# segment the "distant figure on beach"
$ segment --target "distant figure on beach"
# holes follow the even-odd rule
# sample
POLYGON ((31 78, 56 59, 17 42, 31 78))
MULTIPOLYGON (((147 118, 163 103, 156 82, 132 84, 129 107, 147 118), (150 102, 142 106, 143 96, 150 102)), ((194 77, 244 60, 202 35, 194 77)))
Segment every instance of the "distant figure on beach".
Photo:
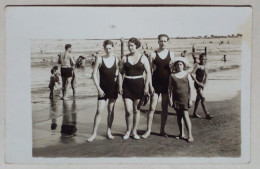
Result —
POLYGON ((193 115, 194 118, 198 118, 202 117, 200 116, 196 113, 197 111, 198 105, 200 101, 204 112, 206 116, 206 119, 211 119, 213 116, 210 115, 206 108, 205 103, 205 99, 206 99, 203 91, 205 86, 207 82, 208 73, 206 65, 206 61, 207 59, 205 53, 201 53, 199 57, 200 62, 194 66, 194 68, 191 73, 191 76, 195 82, 194 81, 194 86, 197 92, 197 96, 196 98, 194 110, 193 115), (194 72, 196 76, 194 78, 194 72))
POLYGON ((170 75, 168 91, 169 102, 169 106, 174 108, 177 114, 177 121, 179 128, 180 134, 178 138, 183 139, 187 139, 188 142, 193 142, 192 129, 191 121, 190 121, 188 109, 192 107, 192 101, 190 97, 191 95, 191 89, 192 79, 189 73, 185 71, 187 69, 188 61, 186 58, 180 57, 176 57, 173 63, 175 68, 175 72, 170 75), (188 139, 186 138, 183 125, 183 120, 185 123, 185 125, 188 132, 188 139))
POLYGON ((226 55, 224 55, 224 57, 220 60, 223 60, 224 62, 228 61, 226 59, 226 55))
POLYGON ((58 68, 59 67, 55 66, 51 69, 51 74, 53 75, 51 75, 49 84, 50 92, 49 98, 52 100, 53 98, 54 88, 58 83, 58 85, 60 84, 59 77, 57 71, 58 73, 58 68))
POLYGON ((185 57, 187 51, 185 50, 181 53, 181 57, 185 57))
POLYGON ((151 53, 149 59, 152 75, 151 83, 149 84, 151 96, 150 108, 148 113, 147 116, 147 130, 142 136, 142 138, 146 138, 150 135, 152 127, 153 116, 157 106, 159 97, 161 94, 162 98, 161 107, 162 108, 161 117, 161 122, 160 135, 163 136, 167 137, 167 135, 165 131, 165 127, 167 119, 168 113, 168 90, 169 76, 171 72, 170 69, 170 62, 174 60, 174 53, 167 49, 167 46, 169 39, 168 35, 164 34, 159 34, 158 39, 159 49, 151 53))
POLYGON ((114 108, 116 101, 118 97, 119 87, 119 83, 121 83, 122 79, 120 74, 119 73, 119 61, 115 56, 113 51, 114 49, 114 43, 110 40, 105 40, 103 44, 104 49, 106 53, 106 55, 97 58, 96 62, 95 63, 93 77, 95 85, 98 91, 98 103, 97 110, 94 121, 93 133, 92 134, 88 141, 91 142, 96 138, 98 126, 101 120, 102 112, 103 114, 106 104, 107 104, 108 115, 107 118, 107 138, 110 139, 114 139, 114 135, 113 137, 111 130, 114 117, 114 108), (98 81, 98 79, 97 72, 99 71, 100 77, 98 81))
POLYGON ((192 54, 193 62, 194 64, 198 62, 196 61, 197 59, 195 55, 195 50, 194 43, 192 49, 192 54))
POLYGON ((147 58, 148 60, 149 56, 148 53, 145 51, 143 53, 147 58))
POLYGON ((85 57, 81 56, 79 56, 79 57, 76 61, 76 67, 79 68, 85 67, 85 57))
POLYGON ((90 79, 94 78, 93 77, 93 74, 95 63, 97 59, 97 55, 96 54, 92 54, 91 63, 92 71, 90 79))
POLYGON ((75 98, 75 89, 74 85, 75 81, 75 75, 74 68, 76 63, 71 54, 72 50, 72 45, 70 44, 66 44, 65 47, 65 52, 58 54, 58 63, 61 64, 61 68, 62 86, 62 91, 63 95, 61 99, 66 100, 67 98, 67 94, 70 82, 73 91, 73 95, 75 98))
POLYGON ((148 59, 143 54, 138 51, 142 43, 136 38, 130 38, 128 42, 128 48, 130 53, 123 57, 120 64, 120 72, 124 77, 122 88, 123 88, 123 96, 125 107, 125 116, 126 120, 127 130, 122 139, 128 139, 131 133, 132 133, 134 139, 140 139, 140 137, 137 133, 137 130, 140 117, 140 110, 138 109, 138 105, 140 101, 144 96, 144 95, 148 95, 149 89, 149 82, 151 77, 151 73, 148 59), (146 75, 145 80, 143 75, 145 70, 146 75))

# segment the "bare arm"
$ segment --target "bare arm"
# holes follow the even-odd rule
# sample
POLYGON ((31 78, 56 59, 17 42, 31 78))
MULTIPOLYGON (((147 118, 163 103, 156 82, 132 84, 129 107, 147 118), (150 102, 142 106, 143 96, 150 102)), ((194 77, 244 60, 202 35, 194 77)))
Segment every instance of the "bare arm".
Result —
POLYGON ((168 91, 168 92, 169 106, 172 107, 172 74, 170 74, 169 77, 168 91))
POLYGON ((102 89, 100 87, 98 78, 98 74, 99 68, 101 65, 102 60, 101 57, 98 57, 95 63, 93 74, 93 77, 94 83, 98 91, 99 96, 103 96, 100 94, 104 94, 102 92, 102 89))
POLYGON ((70 55, 70 63, 73 68, 76 64, 76 63, 74 59, 70 53, 69 57, 70 55))
POLYGON ((117 66, 118 78, 118 82, 119 90, 118 88, 119 92, 118 90, 119 94, 122 94, 122 80, 123 82, 122 76, 120 72, 120 63, 121 61, 117 59, 117 66))
POLYGON ((126 56, 122 56, 124 57, 119 61, 119 71, 122 76, 124 73, 124 64, 126 60, 126 56))
POLYGON ((149 84, 152 85, 151 76, 150 65, 148 59, 146 57, 142 57, 142 59, 144 66, 146 74, 145 85, 144 93, 147 94, 149 89, 149 84))
POLYGON ((191 77, 189 73, 188 75, 189 87, 189 107, 193 106, 192 105, 192 101, 191 99, 192 93, 192 84, 193 82, 191 77))
POLYGON ((197 81, 195 76, 194 75, 198 68, 198 64, 196 63, 193 69, 190 74, 191 78, 197 83, 199 82, 197 81))
POLYGON ((153 63, 154 60, 156 55, 155 52, 153 52, 149 55, 149 59, 150 71, 151 75, 149 81, 150 82, 149 85, 150 89, 153 89, 152 82, 152 75, 154 68, 155 70, 155 65, 153 63))

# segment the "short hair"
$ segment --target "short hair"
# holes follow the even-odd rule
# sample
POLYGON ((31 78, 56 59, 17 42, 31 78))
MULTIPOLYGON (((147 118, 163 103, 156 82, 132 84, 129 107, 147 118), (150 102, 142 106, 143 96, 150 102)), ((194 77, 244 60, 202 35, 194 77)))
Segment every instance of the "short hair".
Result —
POLYGON ((104 49, 107 45, 112 45, 110 46, 114 47, 114 43, 110 40, 105 40, 103 43, 103 45, 104 49))
POLYGON ((136 39, 138 38, 133 37, 129 39, 128 43, 134 43, 135 44, 137 49, 141 46, 141 44, 140 40, 136 39))
POLYGON ((201 53, 199 56, 199 59, 201 59, 205 57, 207 60, 206 54, 205 53, 201 53))
POLYGON ((66 50, 72 47, 72 45, 70 44, 66 44, 65 46, 65 50, 66 50))
POLYGON ((58 66, 54 66, 51 70, 51 74, 55 73, 53 72, 57 70, 58 70, 58 66))
POLYGON ((168 35, 164 34, 160 34, 159 36, 158 34, 158 39, 159 41, 161 37, 166 37, 168 42, 169 40, 170 39, 168 35))

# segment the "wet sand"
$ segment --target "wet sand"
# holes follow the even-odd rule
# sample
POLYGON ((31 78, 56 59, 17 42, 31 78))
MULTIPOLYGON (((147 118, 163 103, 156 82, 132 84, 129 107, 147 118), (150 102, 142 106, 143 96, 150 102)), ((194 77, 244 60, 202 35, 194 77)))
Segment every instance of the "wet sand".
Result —
MULTIPOLYGON (((86 142, 87 138, 91 135, 96 108, 97 97, 87 98, 82 98, 78 96, 75 100, 61 101, 56 95, 56 101, 48 103, 37 103, 39 109, 45 110, 38 113, 37 118, 33 123, 33 156, 36 157, 184 157, 236 157, 240 156, 241 150, 240 146, 241 142, 240 133, 240 73, 240 69, 225 70, 226 79, 221 79, 215 80, 219 73, 211 73, 205 91, 207 98, 207 106, 210 113, 215 116, 211 121, 204 118, 197 119, 191 118, 194 141, 193 143, 189 143, 183 140, 178 140, 173 137, 179 134, 175 112, 173 109, 169 109, 169 114, 166 126, 166 131, 170 136, 167 138, 159 136, 160 122, 160 102, 158 105, 153 122, 152 135, 146 139, 135 140, 131 138, 123 141, 122 137, 126 130, 123 101, 120 95, 116 103, 114 121, 112 131, 115 137, 114 141, 106 139, 106 120, 107 112, 103 112, 102 120, 99 127, 97 138, 92 143, 86 142), (67 137, 60 133, 62 124, 66 124, 72 126, 76 126, 77 132, 74 137, 67 137), (51 119, 56 119, 57 128, 53 133, 51 130, 51 119), (49 120, 44 119, 40 120, 41 112, 43 116, 50 116, 49 120)), ((145 133, 146 125, 146 114, 148 106, 142 108, 140 121, 138 129, 139 134, 145 133)), ((205 117, 200 106, 197 113, 205 117)), ((195 92, 193 88, 193 93, 192 97, 195 101, 195 92)), ((190 114, 192 114, 193 106, 190 110, 190 114)))

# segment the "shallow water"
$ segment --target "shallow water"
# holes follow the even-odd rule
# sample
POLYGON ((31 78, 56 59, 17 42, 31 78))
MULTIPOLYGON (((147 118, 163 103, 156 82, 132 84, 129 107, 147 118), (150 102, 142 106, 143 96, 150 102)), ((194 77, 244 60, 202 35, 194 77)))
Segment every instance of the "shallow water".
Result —
MULTIPOLYGON (((217 95, 224 98, 225 92, 228 92, 227 88, 227 84, 238 83, 235 81, 240 81, 241 72, 240 68, 241 62, 241 41, 236 39, 230 40, 230 44, 218 45, 219 39, 212 40, 208 39, 204 42, 200 39, 194 40, 181 39, 179 40, 170 41, 171 49, 177 57, 183 50, 187 49, 187 57, 191 64, 192 63, 191 48, 195 40, 196 42, 196 57, 200 52, 204 52, 204 47, 207 46, 208 50, 208 59, 207 63, 209 70, 209 84, 207 89, 209 99, 213 99, 217 95), (214 93, 215 87, 220 89, 222 84, 225 84, 222 91, 222 94, 214 93), (220 61, 224 54, 227 54, 227 62, 220 61), (227 79, 231 82, 226 83, 227 79), (225 79, 225 83, 221 82, 225 79), (211 40, 214 43, 210 43, 211 40)), ((32 105, 33 123, 50 119, 49 115, 52 112, 61 112, 56 115, 59 116, 63 114, 62 106, 62 102, 58 102, 61 95, 61 89, 55 89, 55 98, 54 102, 50 102, 49 97, 49 90, 48 85, 51 74, 50 71, 53 66, 58 64, 49 61, 51 56, 53 61, 54 61, 58 51, 63 51, 62 47, 63 41, 52 41, 50 40, 46 41, 40 41, 32 45, 31 70, 31 89, 32 105), (39 53, 39 46, 44 46, 43 43, 49 44, 45 49, 49 49, 43 53, 39 53), (42 63, 42 58, 48 58, 49 62, 42 63)), ((87 57, 87 62, 85 68, 75 69, 76 79, 76 98, 77 102, 84 102, 92 98, 97 96, 97 91, 91 76, 93 71, 89 61, 92 57, 87 57)), ((86 40, 75 40, 76 47, 73 48, 73 53, 76 55, 84 54, 88 55, 98 50, 100 55, 104 52, 99 49, 102 49, 102 40, 95 41, 96 45, 91 42, 87 42, 86 40), (88 45, 92 44, 93 48, 86 51, 84 51, 84 45, 80 44, 81 41, 88 45)), ((158 45, 157 40, 147 41, 149 46, 148 53, 154 50, 158 45)), ((115 52, 119 57, 120 50, 119 52, 120 46, 118 41, 115 52)), ((72 90, 69 88, 69 98, 72 99, 72 90)), ((127 52, 127 48, 125 45, 125 52, 127 52)), ((236 89, 240 89, 239 85, 236 89)), ((79 107, 75 108, 79 110, 79 107)))

